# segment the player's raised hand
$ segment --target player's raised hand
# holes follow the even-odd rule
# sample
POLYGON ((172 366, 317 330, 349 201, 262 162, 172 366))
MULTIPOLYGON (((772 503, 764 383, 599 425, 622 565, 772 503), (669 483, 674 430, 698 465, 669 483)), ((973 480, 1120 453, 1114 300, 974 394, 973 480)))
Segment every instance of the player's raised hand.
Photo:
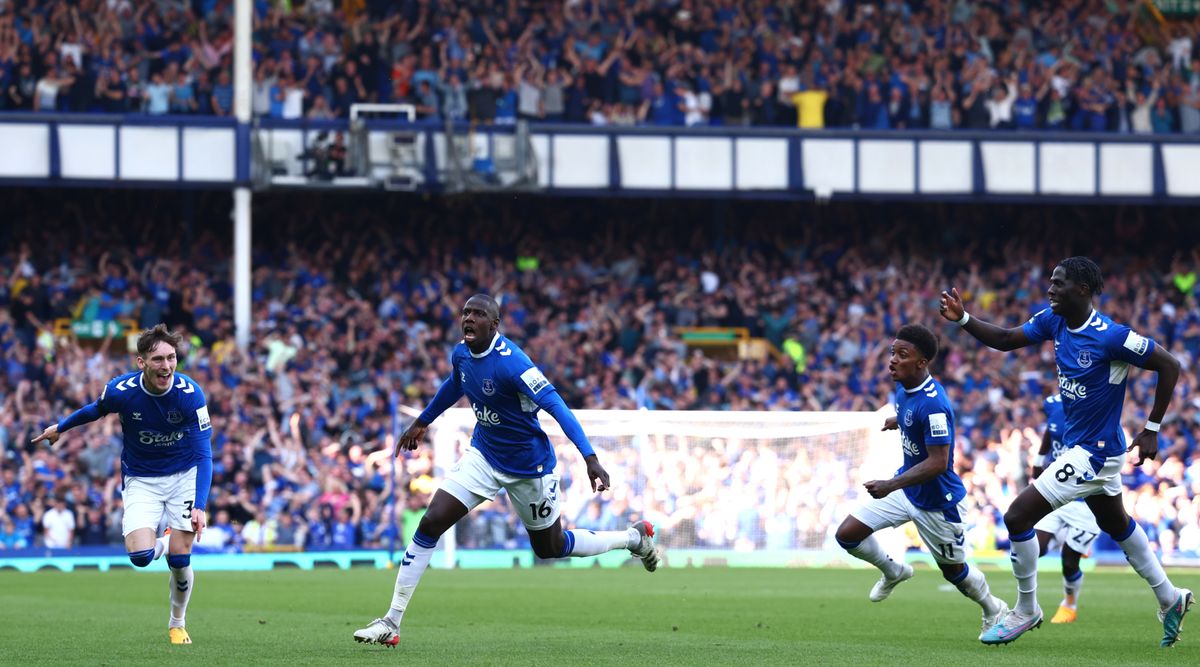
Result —
POLYGON ((61 434, 59 433, 57 423, 48 427, 40 434, 31 440, 31 444, 35 444, 42 440, 46 440, 51 444, 56 443, 61 434))
POLYGON ((1127 453, 1133 451, 1136 447, 1138 450, 1138 456, 1133 466, 1141 466, 1145 461, 1155 459, 1158 452, 1158 433, 1153 431, 1143 430, 1132 442, 1127 449, 1127 453))
POLYGON ((193 508, 191 512, 191 520, 193 531, 195 534, 195 541, 200 542, 202 531, 206 528, 207 524, 206 519, 206 514, 204 510, 193 508))
POLYGON ((896 430, 898 429, 898 422, 896 416, 891 416, 886 418, 883 426, 881 431, 896 430))
POLYGON ((601 492, 610 489, 610 478, 608 473, 599 462, 597 456, 594 454, 585 458, 588 474, 593 492, 601 492))
POLYGON ((944 318, 950 321, 956 322, 962 318, 965 311, 960 294, 956 288, 952 288, 949 292, 944 291, 941 293, 939 311, 944 318))
POLYGON ((415 420, 405 432, 401 436, 394 455, 398 457, 402 451, 411 451, 417 449, 426 432, 428 425, 419 420, 415 420))

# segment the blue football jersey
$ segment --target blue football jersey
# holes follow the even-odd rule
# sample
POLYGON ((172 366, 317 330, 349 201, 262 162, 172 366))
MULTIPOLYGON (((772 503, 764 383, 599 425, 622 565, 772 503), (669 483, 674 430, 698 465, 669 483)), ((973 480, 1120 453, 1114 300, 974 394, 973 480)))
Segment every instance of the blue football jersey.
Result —
POLYGON ((1065 431, 1065 416, 1061 394, 1055 394, 1045 398, 1043 402, 1043 408, 1046 418, 1046 428, 1050 435, 1051 443, 1051 448, 1046 460, 1047 464, 1057 459, 1069 449, 1063 442, 1063 435, 1065 431))
POLYGON ((1069 329, 1064 318, 1054 314, 1047 308, 1033 315, 1023 327, 1024 333, 1033 343, 1054 340, 1059 387, 1065 418, 1065 426, 1062 439, 1067 447, 1082 446, 1098 458, 1094 463, 1098 471, 1102 458, 1121 455, 1127 446, 1120 424, 1120 420, 1130 364, 1143 367, 1155 349, 1155 342, 1093 310, 1083 326, 1075 330, 1069 329))
POLYGON ((123 435, 123 447, 121 456, 122 474, 128 476, 166 476, 187 470, 211 457, 211 423, 204 393, 197 384, 185 375, 177 373, 173 376, 170 389, 161 395, 151 394, 142 384, 141 371, 117 376, 107 384, 96 404, 103 414, 115 413, 120 416, 123 435))
MULTIPOLYGON (((521 349, 498 332, 487 351, 476 356, 463 341, 456 345, 451 354, 451 379, 458 394, 467 396, 477 421, 472 437, 472 444, 495 469, 512 475, 523 477, 540 477, 554 470, 556 458, 548 437, 537 420, 537 412, 556 391, 554 387, 521 349)), ((420 419, 429 424, 436 416, 428 407, 420 419)))
POLYGON ((955 507, 966 495, 965 487, 953 467, 955 417, 944 388, 931 376, 915 389, 908 389, 896 382, 895 406, 904 454, 904 462, 897 474, 907 471, 928 458, 927 446, 950 445, 947 467, 938 477, 919 485, 905 487, 903 491, 914 506, 924 510, 945 510, 955 507))

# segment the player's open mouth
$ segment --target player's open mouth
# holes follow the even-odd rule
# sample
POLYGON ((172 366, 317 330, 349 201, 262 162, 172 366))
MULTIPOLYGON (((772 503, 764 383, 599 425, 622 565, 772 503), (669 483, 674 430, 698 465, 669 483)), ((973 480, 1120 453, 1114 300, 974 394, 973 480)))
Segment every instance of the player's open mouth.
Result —
POLYGON ((470 326, 463 326, 463 335, 465 340, 474 340, 476 336, 474 328, 470 326))

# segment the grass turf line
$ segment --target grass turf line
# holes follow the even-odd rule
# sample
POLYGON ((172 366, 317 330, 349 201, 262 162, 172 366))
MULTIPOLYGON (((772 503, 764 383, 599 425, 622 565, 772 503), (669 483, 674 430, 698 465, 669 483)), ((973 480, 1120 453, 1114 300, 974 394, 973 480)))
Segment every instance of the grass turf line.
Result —
MULTIPOLYGON (((927 665, 931 663, 1007 665, 1176 665, 1200 663, 1200 620, 1188 618, 1181 643, 1173 650, 1158 649, 1161 632, 1152 595, 1141 579, 1126 569, 1088 573, 1076 625, 1050 625, 1062 588, 1059 574, 1042 572, 1040 598, 1047 623, 1012 645, 992 648, 979 644, 979 608, 943 581, 940 574, 923 568, 883 603, 870 603, 866 596, 877 577, 871 570, 746 569, 664 569, 652 575, 633 568, 428 571, 409 608, 398 649, 356 644, 351 633, 387 609, 395 572, 365 569, 252 573, 198 572, 187 623, 195 644, 177 647, 167 644, 168 576, 165 572, 0 573, 0 665, 264 664, 462 664, 467 665, 544 664, 763 665, 784 664, 927 665)), ((1008 572, 987 572, 993 591, 1012 604, 1016 584, 1008 572)), ((1177 585, 1200 588, 1200 572, 1172 572, 1177 585)))

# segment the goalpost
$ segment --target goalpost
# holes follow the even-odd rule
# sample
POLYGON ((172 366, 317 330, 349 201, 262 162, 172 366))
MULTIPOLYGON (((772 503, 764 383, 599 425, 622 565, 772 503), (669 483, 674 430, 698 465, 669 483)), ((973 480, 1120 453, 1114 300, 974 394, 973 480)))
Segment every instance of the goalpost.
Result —
MULTIPOLYGON (((761 412, 580 410, 575 412, 611 478, 612 490, 599 495, 591 492, 582 458, 554 420, 543 413, 540 422, 554 444, 563 493, 562 516, 567 528, 619 529, 642 517, 658 525, 667 565, 745 565, 784 566, 850 562, 832 537, 839 523, 865 495, 863 481, 890 478, 902 461, 896 433, 879 431, 891 408, 876 412, 761 412)), ((442 538, 444 565, 472 566, 474 554, 499 550, 528 550, 524 530, 503 493, 495 502, 482 505, 442 538)), ((469 408, 448 409, 431 427, 436 477, 443 478, 469 445, 476 418, 469 408)), ((879 537, 894 556, 902 556, 906 542, 902 532, 880 530, 879 537)), ((616 552, 607 561, 618 562, 626 557, 616 552)), ((590 559, 570 559, 586 566, 590 559)), ((492 563, 513 563, 500 557, 492 563)))

